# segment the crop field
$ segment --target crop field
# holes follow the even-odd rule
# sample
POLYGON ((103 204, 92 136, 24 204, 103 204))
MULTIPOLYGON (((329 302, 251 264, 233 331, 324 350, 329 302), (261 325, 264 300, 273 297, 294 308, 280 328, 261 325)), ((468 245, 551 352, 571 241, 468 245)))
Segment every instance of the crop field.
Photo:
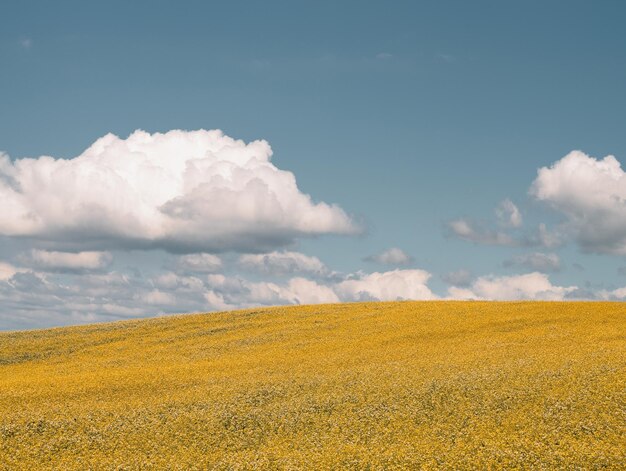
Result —
POLYGON ((179 316, 76 327, 0 334, 0 469, 448 469, 555 468, 572 469, 625 469, 626 461, 626 305, 621 303, 477 302, 394 302, 285 307, 179 316))

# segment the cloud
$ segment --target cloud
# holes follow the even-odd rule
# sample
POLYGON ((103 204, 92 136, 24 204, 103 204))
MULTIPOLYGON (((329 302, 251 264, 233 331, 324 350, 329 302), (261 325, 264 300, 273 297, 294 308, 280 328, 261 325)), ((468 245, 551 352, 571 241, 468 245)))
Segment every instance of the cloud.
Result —
POLYGON ((24 254, 19 258, 24 264, 42 271, 77 272, 100 270, 109 266, 113 258, 111 254, 107 252, 88 251, 75 253, 52 251, 33 249, 28 254, 24 254))
POLYGON ((406 265, 412 262, 414 259, 402 250, 394 247, 377 254, 366 257, 364 260, 381 264, 388 265, 406 265))
POLYGON ((205 312, 263 306, 294 304, 309 304, 372 300, 433 299, 437 298, 427 285, 431 274, 422 270, 396 270, 377 273, 355 273, 340 281, 328 277, 322 281, 296 276, 280 282, 253 281, 240 277, 215 273, 192 275, 166 271, 156 273, 149 277, 120 272, 71 274, 45 273, 30 271, 20 271, 6 264, 0 264, 0 270, 6 265, 7 270, 0 281, 0 329, 32 328, 152 316, 163 314, 185 312, 205 312))
POLYGON ((340 299, 332 288, 307 279, 298 277, 289 281, 288 290, 291 298, 298 304, 308 304, 331 303, 335 303, 340 302, 340 299))
POLYGON ((20 269, 8 263, 2 262, 0 262, 0 280, 7 280, 20 271, 22 271, 20 269))
POLYGON ((20 46, 24 49, 30 49, 33 45, 33 40, 30 38, 23 38, 19 40, 19 42, 20 46))
POLYGON ((519 230, 523 225, 523 218, 518 208, 511 200, 507 198, 500 202, 494 211, 496 215, 498 228, 488 227, 494 224, 480 224, 465 218, 461 218, 450 221, 446 224, 448 235, 477 244, 495 246, 518 247, 539 247, 552 248, 562 245, 562 235, 558 232, 548 230, 546 223, 540 223, 533 232, 527 231, 523 232, 519 230))
POLYGON ((330 270, 316 257, 310 256, 297 252, 281 251, 283 252, 274 251, 274 252, 263 254, 245 254, 240 256, 238 261, 239 265, 248 270, 270 275, 307 274, 321 276, 328 274, 330 270))
POLYGON ((589 156, 579 151, 573 151, 549 167, 542 167, 528 192, 537 199, 545 203, 563 215, 566 221, 564 226, 567 232, 573 235, 583 250, 587 252, 626 255, 626 175, 622 169, 618 160, 613 156, 608 156, 600 160, 589 156))
POLYGON ((357 273, 342 281, 322 283, 301 277, 292 278, 285 283, 253 282, 237 277, 228 277, 224 275, 209 275, 208 285, 228 306, 245 307, 257 305, 292 304, 306 304, 374 300, 435 299, 436 297, 426 285, 431 275, 423 270, 396 270, 382 273, 357 273))
MULTIPOLYGON (((477 224, 464 218, 460 218, 447 223, 448 234, 463 240, 482 245, 513 247, 537 247, 554 248, 563 244, 562 236, 559 232, 550 231, 544 223, 540 223, 534 233, 526 234, 519 234, 512 235, 505 231, 486 228, 476 228, 477 224)), ((508 218, 508 224, 510 224, 510 218, 508 218)), ((514 216, 512 220, 517 220, 514 216)))
MULTIPOLYGON (((518 246, 527 244, 528 240, 517 238, 504 231, 492 229, 485 227, 478 228, 476 223, 464 218, 461 218, 447 222, 447 227, 450 234, 460 239, 483 245, 504 246, 518 246)), ((516 229, 522 226, 523 222, 521 213, 517 207, 511 200, 507 198, 499 203, 494 211, 500 226, 506 229, 516 229)))
POLYGON ((597 294, 601 299, 608 300, 626 300, 626 287, 622 287, 611 291, 607 290, 602 290, 597 294))
POLYGON ((190 254, 178 257, 176 263, 176 267, 177 271, 185 273, 213 273, 219 271, 222 267, 222 260, 216 255, 204 253, 200 253, 198 254, 190 254))
POLYGON ((161 248, 174 252, 264 251, 287 245, 301 237, 313 237, 326 234, 355 234, 361 229, 339 206, 313 202, 310 196, 301 192, 292 173, 279 169, 271 163, 272 150, 266 141, 254 141, 247 144, 224 135, 221 131, 187 131, 175 130, 162 134, 137 131, 125 139, 109 134, 99 139, 79 156, 68 160, 45 156, 12 161, 5 155, 0 155, 0 199, 4 203, 0 216, 0 235, 39 239, 54 244, 58 250, 104 250, 112 248, 161 248))
POLYGON ((497 206, 495 211, 498 219, 500 223, 503 227, 518 228, 522 226, 523 222, 521 213, 515 204, 509 199, 505 199, 497 206))
POLYGON ((542 272, 550 272, 559 271, 561 267, 558 255, 553 253, 547 253, 535 252, 533 253, 517 255, 504 262, 504 266, 510 267, 515 266, 519 266, 542 272))
POLYGON ((451 63, 456 62, 457 58, 456 56, 449 54, 442 53, 438 53, 434 56, 438 59, 446 63, 451 63))
POLYGON ((448 229, 450 230, 451 234, 461 239, 483 245, 510 246, 518 246, 519 242, 507 233, 486 229, 479 229, 475 228, 473 223, 465 219, 462 218, 448 222, 448 229))
POLYGON ((176 297, 172 294, 155 289, 151 291, 141 294, 140 298, 142 302, 148 305, 165 306, 176 306, 176 297))
POLYGON ((448 284, 459 287, 467 286, 471 283, 472 275, 468 270, 461 269, 456 271, 455 271, 442 275, 442 280, 448 284))
POLYGON ((556 231, 552 231, 548 229, 545 223, 540 223, 537 228, 536 232, 526 239, 525 243, 521 245, 530 246, 539 246, 547 248, 555 248, 563 245, 563 235, 556 231))
POLYGON ((457 299, 515 300, 561 300, 578 288, 574 286, 564 287, 552 285, 547 275, 536 272, 521 275, 497 277, 493 276, 481 277, 474 281, 469 288, 462 288, 452 287, 448 289, 449 297, 457 299))
POLYGON ((356 301, 377 300, 381 301, 394 300, 406 300, 411 299, 428 300, 438 298, 426 284, 432 275, 424 270, 415 269, 411 270, 397 270, 367 274, 360 273, 352 276, 354 277, 338 283, 334 286, 334 290, 342 301, 356 301))

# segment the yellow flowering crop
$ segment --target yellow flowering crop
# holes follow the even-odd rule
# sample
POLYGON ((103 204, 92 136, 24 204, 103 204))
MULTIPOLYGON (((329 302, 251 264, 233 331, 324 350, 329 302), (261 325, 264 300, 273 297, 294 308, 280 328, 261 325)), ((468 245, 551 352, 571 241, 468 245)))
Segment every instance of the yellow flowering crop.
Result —
POLYGON ((555 469, 626 469, 626 305, 618 303, 482 302, 396 302, 285 307, 212 314, 179 316, 68 328, 0 334, 0 469, 129 469, 555 469))

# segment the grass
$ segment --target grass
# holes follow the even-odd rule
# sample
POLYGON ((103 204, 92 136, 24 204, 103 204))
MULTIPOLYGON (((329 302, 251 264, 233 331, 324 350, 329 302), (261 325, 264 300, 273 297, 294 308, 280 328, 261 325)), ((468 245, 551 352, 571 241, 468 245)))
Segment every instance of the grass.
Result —
POLYGON ((626 305, 618 303, 470 302, 398 302, 286 307, 200 315, 190 315, 77 327, 0 334, 0 469, 395 469, 418 468, 490 469, 513 468, 620 469, 626 468, 626 305))

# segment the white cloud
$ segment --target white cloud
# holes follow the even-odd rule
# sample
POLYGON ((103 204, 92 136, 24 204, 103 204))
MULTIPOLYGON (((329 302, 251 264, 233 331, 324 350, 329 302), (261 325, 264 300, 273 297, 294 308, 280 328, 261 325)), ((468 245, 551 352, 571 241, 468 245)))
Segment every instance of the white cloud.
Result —
POLYGON ((170 293, 164 292, 156 289, 151 291, 143 293, 139 296, 140 302, 150 305, 172 306, 176 306, 176 297, 170 293))
POLYGON ((281 251, 283 252, 274 251, 274 252, 263 254, 244 254, 239 257, 239 264, 245 269, 271 275, 301 274, 324 275, 329 272, 327 267, 316 257, 310 256, 297 252, 281 251))
POLYGON ((428 287, 427 283, 431 276, 428 272, 419 269, 407 270, 395 270, 381 273, 377 272, 369 274, 356 274, 353 278, 338 283, 334 286, 334 290, 342 301, 389 300, 396 300, 421 299, 426 300, 438 298, 428 287))
POLYGON ((523 222, 521 213, 515 204, 509 199, 505 199, 497 206, 495 211, 498 219, 501 225, 505 227, 517 228, 522 226, 523 222))
POLYGON ((412 257, 402 250, 394 247, 380 253, 366 257, 365 260, 387 265, 407 265, 413 261, 412 257))
POLYGON ((14 163, 5 155, 0 155, 0 200, 4 203, 0 216, 0 235, 45 239, 67 249, 103 249, 115 247, 159 248, 182 252, 238 250, 260 251, 287 245, 297 238, 327 234, 354 234, 360 229, 341 208, 321 202, 315 203, 298 189, 293 173, 279 169, 271 163, 272 148, 264 141, 245 142, 225 136, 220 130, 191 132, 176 130, 162 134, 137 131, 124 140, 110 134, 99 139, 79 156, 70 160, 47 157, 17 159, 14 163))
POLYGON ((176 269, 181 272, 190 273, 212 273, 218 271, 222 268, 222 260, 217 256, 212 254, 202 253, 197 254, 190 254, 178 257, 176 264, 176 269))
POLYGON ((551 253, 534 252, 533 253, 517 255, 504 262, 504 266, 520 266, 542 272, 559 271, 561 266, 560 264, 560 260, 557 254, 551 253))
POLYGON ((552 285, 547 275, 536 272, 521 275, 496 277, 492 276, 480 277, 472 283, 471 287, 466 289, 451 287, 448 291, 451 298, 460 299, 514 300, 562 300, 570 293, 576 291, 577 286, 565 287, 552 285))
POLYGON ((293 300, 299 304, 339 303, 340 300, 332 288, 307 279, 298 277, 290 280, 288 284, 288 290, 293 300))
POLYGON ((112 260, 112 255, 107 252, 88 251, 75 253, 52 251, 33 249, 27 254, 20 257, 23 262, 40 270, 47 271, 82 271, 99 270, 108 267, 112 260))
MULTIPOLYGON (((175 290, 187 293, 192 292, 201 292, 205 285, 204 281, 201 278, 193 276, 181 276, 171 272, 166 272, 157 276, 151 280, 152 284, 158 288, 164 289, 175 290)), ((207 275, 207 279, 211 280, 214 277, 225 277, 222 275, 207 275)))
POLYGON ((601 290, 598 294, 601 299, 610 300, 626 300, 626 287, 622 287, 611 291, 607 290, 601 290))
POLYGON ((626 175, 615 157, 608 156, 600 160, 589 156, 579 151, 573 151, 551 166, 539 169, 538 174, 529 191, 535 198, 546 203, 566 217, 566 230, 571 232, 584 250, 590 252, 626 255, 626 175))

